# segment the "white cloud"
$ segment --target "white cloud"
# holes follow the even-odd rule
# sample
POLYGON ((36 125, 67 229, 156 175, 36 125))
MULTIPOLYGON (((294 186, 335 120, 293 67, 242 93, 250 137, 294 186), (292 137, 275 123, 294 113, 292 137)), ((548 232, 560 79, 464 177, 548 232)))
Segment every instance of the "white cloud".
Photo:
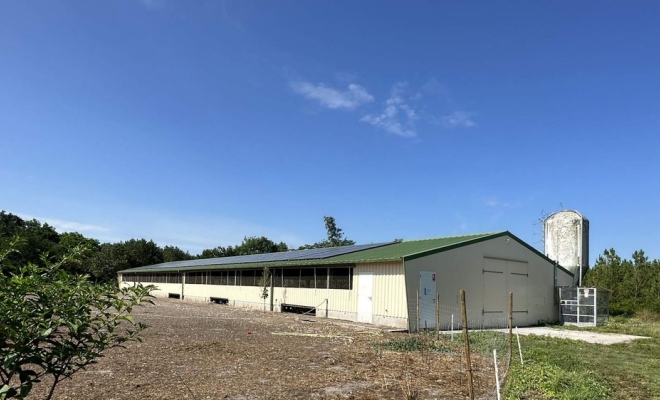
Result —
POLYGON ((63 220, 58 219, 50 218, 35 217, 21 214, 21 218, 30 220, 35 219, 43 223, 47 223, 52 226, 57 230, 61 232, 77 232, 81 233, 86 232, 108 232, 111 230, 108 228, 96 225, 63 220))
POLYGON ((352 110, 366 103, 373 101, 374 97, 363 87, 357 84, 349 84, 347 90, 341 91, 327 86, 321 83, 315 85, 309 82, 303 81, 295 81, 290 83, 291 88, 297 93, 302 95, 306 98, 319 101, 321 105, 330 109, 347 109, 352 110))
POLYGON ((415 122, 418 118, 417 113, 406 102, 403 95, 407 86, 406 82, 399 82, 394 85, 391 90, 390 96, 385 102, 385 109, 379 114, 370 114, 363 116, 359 121, 366 122, 372 125, 395 135, 405 137, 416 137, 415 122))
POLYGON ((421 92, 418 92, 417 96, 423 96, 424 94, 439 97, 448 103, 452 103, 451 95, 447 87, 442 83, 435 77, 431 77, 421 88, 421 92))
POLYGON ((496 199, 488 199, 485 204, 490 207, 496 207, 500 204, 499 203, 496 199))
MULTIPOLYGON (((392 134, 403 137, 416 137, 418 124, 424 124, 428 123, 447 128, 471 128, 477 126, 474 117, 476 113, 458 110, 447 101, 453 111, 444 115, 432 114, 428 111, 429 105, 424 101, 419 101, 426 95, 443 98, 448 97, 448 91, 437 79, 433 78, 419 89, 410 88, 407 82, 397 82, 391 88, 389 97, 382 103, 382 109, 378 112, 365 113, 359 120, 392 134)), ((374 101, 374 97, 363 87, 354 83, 348 84, 347 89, 343 91, 322 83, 314 84, 307 81, 297 80, 289 83, 292 90, 308 99, 318 101, 324 108, 352 110, 374 101)), ((347 82, 354 81, 354 75, 338 74, 337 80, 347 82)))
POLYGON ((450 128, 455 128, 459 127, 468 128, 476 126, 476 124, 472 118, 474 114, 472 113, 461 111, 455 111, 447 115, 442 116, 440 119, 440 123, 444 126, 450 128))
POLYGON ((501 201, 496 197, 491 197, 486 200, 485 205, 492 208, 500 208, 513 209, 517 208, 521 206, 521 202, 510 203, 512 202, 505 202, 501 201))

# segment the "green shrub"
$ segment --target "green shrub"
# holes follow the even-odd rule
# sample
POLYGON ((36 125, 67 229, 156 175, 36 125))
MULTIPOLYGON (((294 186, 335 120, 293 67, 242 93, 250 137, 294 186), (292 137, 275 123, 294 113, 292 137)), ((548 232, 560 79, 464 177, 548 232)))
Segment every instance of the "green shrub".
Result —
POLYGON ((520 399, 537 392, 544 398, 561 400, 566 399, 596 400, 609 398, 609 388, 597 380, 591 371, 566 369, 548 362, 529 361, 523 366, 516 364, 512 365, 509 371, 508 380, 504 392, 504 399, 520 399))

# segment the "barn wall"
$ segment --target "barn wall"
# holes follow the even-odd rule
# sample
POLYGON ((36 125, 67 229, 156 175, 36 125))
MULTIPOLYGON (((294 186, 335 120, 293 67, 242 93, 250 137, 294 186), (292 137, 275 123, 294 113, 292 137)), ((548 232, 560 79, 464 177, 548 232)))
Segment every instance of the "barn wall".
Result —
POLYGON ((357 314, 357 299, 359 283, 359 275, 361 271, 371 271, 373 274, 373 297, 372 307, 373 324, 382 325, 405 329, 408 327, 408 313, 405 288, 405 279, 402 262, 398 261, 396 262, 383 262, 359 264, 355 267, 354 275, 356 278, 353 287, 353 291, 355 292, 353 309, 357 314))
POLYGON ((559 269, 557 276, 557 286, 573 286, 574 278, 560 270, 559 269))
MULTIPOLYGON (((328 317, 352 320, 356 319, 356 295, 354 290, 295 288, 279 288, 274 288, 273 302, 275 311, 280 311, 281 303, 312 307, 316 307, 318 316, 325 317, 327 308, 328 317)), ((183 289, 183 296, 185 300, 207 302, 213 297, 228 299, 230 305, 238 306, 246 308, 264 309, 264 300, 260 298, 261 288, 256 286, 215 285, 203 284, 184 284, 183 289)), ((151 293, 158 297, 167 297, 169 293, 182 294, 182 284, 152 283, 158 288, 151 293)), ((132 286, 133 282, 122 282, 120 287, 132 286)), ((270 297, 265 300, 266 309, 270 310, 270 297)))
MULTIPOLYGON (((273 288, 273 302, 275 311, 280 311, 283 303, 317 308, 317 316, 357 321, 357 295, 359 271, 371 271, 373 275, 373 323, 375 324, 407 329, 408 325, 408 311, 405 293, 405 280, 402 262, 382 262, 356 265, 353 271, 352 290, 342 289, 283 288, 277 287, 273 288)), ((185 300, 206 302, 215 297, 228 299, 230 305, 255 309, 264 309, 264 301, 259 297, 261 288, 253 286, 194 284, 185 284, 182 291, 182 284, 153 283, 158 289, 151 294, 161 297, 167 297, 169 293, 183 294, 185 300)), ((270 297, 265 302, 266 309, 270 310, 270 297)), ((122 287, 132 285, 132 282, 121 282, 122 287)))
MULTIPOLYGON (((410 318, 410 329, 416 329, 416 300, 420 279, 420 271, 436 272, 436 291, 440 295, 441 317, 445 322, 449 313, 454 313, 456 321, 460 319, 460 304, 459 293, 461 289, 465 290, 469 321, 485 321, 485 325, 498 325, 505 321, 508 310, 508 291, 514 291, 514 314, 514 324, 518 326, 532 325, 542 321, 556 321, 558 314, 555 295, 554 274, 555 265, 511 238, 504 236, 405 262, 406 288, 410 318), (504 303, 503 315, 491 311, 501 308, 504 303), (492 312, 484 314, 484 310, 492 312)), ((558 283, 573 280, 568 274, 558 269, 557 274, 558 283)))
MULTIPOLYGON (((149 293, 157 297, 168 297, 169 293, 182 295, 182 285, 179 283, 143 283, 143 285, 154 285, 157 289, 149 293)), ((128 281, 120 282, 120 288, 129 287, 133 286, 135 283, 128 281)), ((126 275, 127 279, 130 275, 126 275)))

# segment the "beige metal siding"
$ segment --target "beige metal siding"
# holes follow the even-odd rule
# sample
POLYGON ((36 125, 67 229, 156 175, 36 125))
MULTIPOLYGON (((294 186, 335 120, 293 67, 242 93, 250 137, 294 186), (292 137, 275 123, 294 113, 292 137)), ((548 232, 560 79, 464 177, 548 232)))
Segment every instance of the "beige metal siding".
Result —
MULTIPOLYGON (((182 295, 181 294, 182 285, 174 283, 143 283, 143 285, 154 285, 157 289, 151 292, 152 295, 159 297, 168 297, 169 293, 182 295)), ((129 281, 122 281, 119 288, 130 287, 136 284, 129 281)), ((127 278, 131 275, 127 275, 127 278)))
MULTIPOLYGON (((369 271, 373 272, 374 281, 373 286, 373 323, 378 324, 406 328, 407 326, 408 311, 405 293, 405 279, 402 262, 380 262, 374 263, 357 264, 355 277, 358 271, 369 271)), ((354 291, 356 291, 359 284, 357 278, 353 285, 354 291)), ((355 311, 357 312, 357 305, 355 302, 355 311)))
POLYGON ((356 287, 354 282, 353 290, 339 289, 315 289, 293 288, 274 288, 274 297, 276 306, 283 303, 288 304, 300 305, 312 307, 317 307, 317 316, 325 316, 326 310, 329 317, 352 320, 356 320, 356 287))
MULTIPOLYGON (((504 274, 499 287, 485 275, 485 258, 491 263, 501 262, 505 269, 508 261, 512 261, 512 271, 521 262, 527 264, 527 285, 525 298, 514 298, 514 310, 528 310, 526 314, 514 315, 520 325, 536 324, 539 320, 552 321, 557 320, 558 313, 554 298, 554 265, 513 239, 504 236, 405 262, 406 286, 411 329, 415 329, 416 295, 419 284, 419 272, 426 271, 437 273, 436 288, 440 298, 441 309, 455 311, 458 318, 460 310, 459 293, 460 289, 465 289, 469 320, 478 320, 484 318, 483 310, 488 307, 485 303, 492 297, 505 298, 510 288, 506 288, 506 280, 504 274)), ((558 282, 563 282, 571 278, 564 271, 557 270, 558 282)))
MULTIPOLYGON (((337 318, 355 319, 355 290, 297 288, 274 288, 273 302, 276 310, 279 310, 282 303, 312 307, 317 307, 318 316, 325 316, 326 306, 326 298, 329 314, 334 313, 337 318)), ((263 308, 264 302, 260 296, 261 288, 256 286, 213 285, 198 284, 185 284, 185 300, 200 301, 209 301, 211 297, 225 298, 229 300, 228 304, 251 308, 263 308)), ((270 297, 265 300, 266 309, 270 310, 270 297)))
MULTIPOLYGON (((282 303, 317 308, 317 316, 353 320, 357 320, 357 290, 359 283, 356 277, 360 270, 373 272, 374 281, 373 290, 373 323, 402 328, 407 328, 408 311, 405 293, 405 278, 402 262, 384 262, 380 263, 357 264, 353 271, 352 290, 338 289, 287 288, 275 287, 273 291, 273 302, 275 310, 279 311, 282 303)), ((206 285, 200 284, 185 284, 183 290, 185 300, 198 301, 209 301, 211 297, 215 297, 228 299, 230 305, 260 309, 264 308, 264 301, 260 298, 261 288, 250 286, 206 285)), ((182 284, 155 284, 158 288, 154 295, 165 296, 169 293, 181 293, 182 284)), ((270 297, 265 301, 266 309, 270 310, 270 297)), ((133 285, 129 282, 122 282, 122 285, 133 285)))

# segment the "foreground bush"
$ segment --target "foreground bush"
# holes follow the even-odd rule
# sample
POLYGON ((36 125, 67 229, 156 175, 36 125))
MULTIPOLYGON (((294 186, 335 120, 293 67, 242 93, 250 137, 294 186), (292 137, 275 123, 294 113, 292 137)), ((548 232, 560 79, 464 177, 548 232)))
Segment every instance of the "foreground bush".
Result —
POLYGON ((71 275, 63 271, 61 266, 76 257, 66 257, 54 264, 43 258, 44 267, 31 263, 20 266, 8 265, 7 256, 11 250, 0 254, 0 373, 0 399, 13 398, 25 398, 34 385, 49 376, 47 400, 51 398, 57 385, 80 370, 96 362, 106 350, 140 338, 139 333, 147 327, 134 321, 130 314, 134 307, 144 302, 151 303, 149 292, 153 287, 138 286, 119 290, 115 285, 99 285, 89 281, 87 276, 71 275))

